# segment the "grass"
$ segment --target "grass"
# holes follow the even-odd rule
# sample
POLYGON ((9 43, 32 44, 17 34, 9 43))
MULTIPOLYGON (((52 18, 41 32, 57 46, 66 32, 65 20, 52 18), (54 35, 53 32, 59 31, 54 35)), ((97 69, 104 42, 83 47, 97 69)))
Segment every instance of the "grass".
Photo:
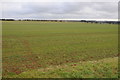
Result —
POLYGON ((89 61, 85 62, 71 63, 67 65, 60 65, 54 66, 50 66, 47 68, 42 68, 38 69, 25 72, 22 73, 18 75, 10 75, 6 77, 13 78, 26 78, 24 77, 29 78, 102 78, 100 77, 105 78, 117 78, 118 76, 118 57, 113 57, 115 58, 108 58, 96 61, 89 61))
MULTIPOLYGON (((2 21, 3 27, 3 73, 3 77, 18 75, 19 75, 30 70, 38 69, 42 68, 46 68, 50 66, 64 65, 68 65, 72 63, 83 62, 100 60, 106 58, 110 58, 117 57, 118 55, 118 27, 117 25, 109 24, 92 24, 88 23, 68 22, 47 22, 27 21, 4 21, 3 23, 2 21)), ((65 73, 65 75, 69 75, 69 77, 73 77, 71 72, 69 73, 65 73)), ((109 65, 104 65, 109 68, 111 66, 109 65)), ((84 75, 80 77, 87 77, 90 75, 86 76, 84 76, 84 75)), ((80 72, 81 73, 76 73, 76 75, 82 73, 80 72)), ((57 74, 56 76, 53 77, 57 77, 57 74)), ((28 76, 23 76, 26 77, 28 76)), ((95 76, 90 76, 93 77, 95 76)))

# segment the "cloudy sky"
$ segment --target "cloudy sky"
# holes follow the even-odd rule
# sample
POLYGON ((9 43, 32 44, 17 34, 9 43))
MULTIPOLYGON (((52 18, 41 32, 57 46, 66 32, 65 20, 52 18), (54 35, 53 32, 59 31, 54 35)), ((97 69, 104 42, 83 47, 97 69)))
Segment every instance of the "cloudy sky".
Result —
POLYGON ((2 18, 6 18, 23 19, 118 19, 118 2, 72 2, 74 1, 70 2, 46 2, 42 1, 44 2, 2 2, 2 18))

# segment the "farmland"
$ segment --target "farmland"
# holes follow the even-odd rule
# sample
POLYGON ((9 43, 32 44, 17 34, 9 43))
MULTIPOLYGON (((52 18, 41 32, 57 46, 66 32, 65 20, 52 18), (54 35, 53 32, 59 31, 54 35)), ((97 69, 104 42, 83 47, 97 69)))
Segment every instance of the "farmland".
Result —
POLYGON ((117 64, 118 60, 118 25, 112 24, 102 24, 73 22, 50 22, 28 21, 5 21, 3 22, 2 23, 3 33, 2 48, 2 52, 3 77, 27 77, 31 78, 32 77, 39 78, 43 77, 47 78, 52 77, 80 77, 78 78, 85 77, 116 77, 116 79, 118 75, 117 72, 118 68, 117 64), (98 74, 104 74, 102 75, 98 76, 100 75, 98 74), (50 70, 47 69, 50 68, 50 70), (94 71, 96 72, 91 72, 94 71))

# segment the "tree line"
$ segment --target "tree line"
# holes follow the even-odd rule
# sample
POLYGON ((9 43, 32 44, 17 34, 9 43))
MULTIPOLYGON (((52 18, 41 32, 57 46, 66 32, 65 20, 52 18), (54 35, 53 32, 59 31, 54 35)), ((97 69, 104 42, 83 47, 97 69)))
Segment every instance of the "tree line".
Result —
POLYGON ((120 21, 100 21, 86 20, 38 20, 30 19, 26 19, 20 20, 22 19, 17 20, 13 19, 0 19, 0 21, 42 21, 55 22, 78 22, 91 23, 98 23, 102 24, 106 23, 111 24, 120 24, 120 21))

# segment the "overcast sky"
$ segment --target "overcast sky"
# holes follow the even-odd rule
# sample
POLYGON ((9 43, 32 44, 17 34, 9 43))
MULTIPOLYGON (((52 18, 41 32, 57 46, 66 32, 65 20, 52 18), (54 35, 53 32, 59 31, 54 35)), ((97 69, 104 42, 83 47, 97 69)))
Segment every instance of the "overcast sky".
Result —
POLYGON ((23 19, 118 19, 118 2, 3 2, 2 5, 2 18, 6 18, 23 19))

